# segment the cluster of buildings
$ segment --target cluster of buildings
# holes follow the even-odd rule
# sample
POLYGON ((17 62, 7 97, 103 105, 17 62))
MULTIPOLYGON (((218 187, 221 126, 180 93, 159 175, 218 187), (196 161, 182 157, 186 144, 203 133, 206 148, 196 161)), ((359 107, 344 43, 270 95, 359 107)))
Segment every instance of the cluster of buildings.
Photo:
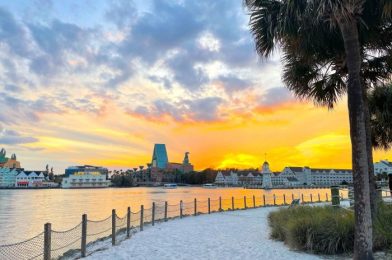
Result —
POLYGON ((178 171, 182 173, 186 173, 190 172, 194 170, 194 166, 190 163, 189 156, 189 152, 185 152, 184 158, 182 162, 182 163, 173 162, 169 162, 168 157, 168 156, 165 144, 155 144, 154 147, 152 157, 151 165, 151 169, 161 170, 166 171, 178 171))
MULTIPOLYGON (((266 189, 277 187, 318 186, 327 186, 353 183, 352 170, 346 169, 327 169, 304 167, 286 167, 280 172, 271 172, 268 161, 264 161, 260 171, 243 173, 232 172, 218 172, 215 181, 216 184, 226 186, 247 186, 256 185, 266 189)), ((189 157, 189 152, 185 152, 183 161, 181 163, 175 162, 169 162, 168 156, 165 144, 155 144, 153 150, 151 162, 147 164, 147 167, 140 166, 129 172, 135 184, 155 184, 165 182, 176 182, 177 175, 172 173, 188 173, 194 171, 194 167, 191 163, 189 157)), ((49 173, 48 165, 44 171, 28 171, 21 167, 20 163, 14 154, 7 158, 5 149, 0 149, 0 188, 25 187, 37 188, 44 187, 53 187, 58 186, 53 180, 53 169, 49 173)), ((88 165, 81 166, 72 166, 67 168, 61 183, 61 188, 102 188, 110 186, 109 172, 107 168, 88 165)), ((392 163, 387 160, 382 160, 379 162, 374 163, 374 168, 375 174, 392 174, 392 163)))
POLYGON ((50 173, 48 169, 41 171, 28 171, 21 167, 20 163, 17 159, 15 154, 12 154, 10 158, 6 156, 6 152, 4 148, 0 150, 0 187, 5 188, 16 188, 29 187, 33 188, 48 187, 54 187, 58 185, 50 180, 50 173))
POLYGON ((165 173, 188 173, 194 171, 194 166, 190 163, 189 156, 189 152, 185 152, 183 161, 181 163, 175 162, 169 162, 168 156, 165 144, 155 144, 154 146, 151 163, 147 164, 148 166, 148 173, 149 177, 148 181, 155 183, 161 183, 165 177, 165 173))
POLYGON ((233 172, 227 173, 219 172, 216 177, 215 183, 220 185, 235 186, 258 185, 262 185, 262 187, 267 189, 275 187, 292 187, 308 185, 309 186, 327 186, 345 184, 353 184, 352 170, 346 169, 324 169, 305 167, 286 167, 280 172, 271 172, 268 162, 264 162, 260 171, 255 173, 239 174, 233 172))
MULTIPOLYGON (((173 174, 169 173, 187 173, 193 171, 194 168, 189 159, 189 152, 185 153, 182 163, 173 162, 169 162, 168 156, 165 144, 155 144, 153 150, 151 162, 147 163, 147 167, 141 166, 138 168, 134 168, 133 171, 129 171, 134 183, 141 185, 145 184, 146 185, 173 181, 173 174)), ((110 181, 108 177, 108 169, 106 168, 88 165, 82 166, 73 166, 66 169, 64 178, 62 179, 61 188, 101 188, 110 186, 110 181)))
MULTIPOLYGON (((168 173, 187 173, 193 171, 194 168, 189 159, 189 152, 185 153, 182 163, 173 162, 169 162, 165 144, 155 144, 153 151, 151 163, 147 163, 147 168, 141 166, 132 170, 132 177, 137 184, 160 183, 164 181, 176 181, 172 179, 173 175, 168 173)), ((21 167, 20 162, 16 160, 16 155, 12 154, 10 158, 6 157, 6 150, 0 149, 0 187, 7 188, 19 187, 28 188, 54 187, 59 185, 52 181, 53 171, 49 172, 48 166, 45 171, 27 171, 21 167)), ((67 168, 61 182, 61 188, 102 188, 110 186, 111 182, 108 175, 109 172, 107 168, 87 165, 81 166, 72 166, 67 168)))

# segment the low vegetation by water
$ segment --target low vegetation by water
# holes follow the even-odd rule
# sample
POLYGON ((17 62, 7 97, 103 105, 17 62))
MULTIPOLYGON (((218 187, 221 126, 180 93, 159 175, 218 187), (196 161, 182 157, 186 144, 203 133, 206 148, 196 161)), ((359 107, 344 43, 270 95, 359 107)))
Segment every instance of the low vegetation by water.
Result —
MULTIPOLYGON (((320 254, 335 254, 352 253, 354 244, 354 212, 348 209, 338 208, 333 208, 329 206, 322 207, 300 206, 302 207, 284 208, 269 214, 269 224, 271 228, 271 237, 277 240, 284 241, 290 248, 320 254)), ((374 233, 374 246, 376 250, 384 250, 391 249, 392 241, 392 206, 383 204, 380 207, 378 218, 375 222, 374 233)))

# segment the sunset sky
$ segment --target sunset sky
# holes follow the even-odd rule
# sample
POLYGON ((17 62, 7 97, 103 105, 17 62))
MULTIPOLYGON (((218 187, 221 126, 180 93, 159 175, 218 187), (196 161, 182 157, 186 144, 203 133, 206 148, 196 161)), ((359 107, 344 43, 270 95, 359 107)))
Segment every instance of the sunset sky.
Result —
MULTIPOLYGON (((348 121, 345 96, 334 110, 314 106, 312 102, 298 101, 285 88, 281 80, 281 67, 279 51, 269 60, 262 60, 256 56, 253 42, 247 26, 248 17, 240 0, 202 1, 127 1, 102 1, 92 0, 80 1, 23 0, 17 1, 1 1, 0 7, 0 146, 6 148, 9 157, 14 152, 25 169, 40 170, 47 164, 54 167, 55 173, 60 174, 70 165, 89 164, 126 169, 150 162, 154 143, 166 143, 170 161, 182 161, 184 152, 190 151, 190 159, 197 169, 236 167, 242 168, 261 167, 266 152, 272 169, 281 171, 284 166, 339 167, 349 168, 351 163, 348 121)), ((391 153, 375 152, 375 159, 392 158, 391 153)))

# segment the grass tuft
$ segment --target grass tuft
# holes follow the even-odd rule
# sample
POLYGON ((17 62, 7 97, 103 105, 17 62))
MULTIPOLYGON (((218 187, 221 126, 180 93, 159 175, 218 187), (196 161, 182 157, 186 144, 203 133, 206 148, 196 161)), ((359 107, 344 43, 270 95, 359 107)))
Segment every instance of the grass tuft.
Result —
MULTIPOLYGON (((335 254, 352 253, 353 249, 354 233, 354 212, 346 209, 338 208, 334 208, 327 206, 321 207, 301 206, 292 208, 283 208, 270 213, 268 218, 271 229, 271 238, 285 242, 290 247, 293 249, 311 252, 319 254, 326 254, 330 255, 335 254)), ((392 245, 392 205, 380 205, 378 217, 375 222, 374 233, 374 241, 375 249, 381 250, 386 249, 392 245)))

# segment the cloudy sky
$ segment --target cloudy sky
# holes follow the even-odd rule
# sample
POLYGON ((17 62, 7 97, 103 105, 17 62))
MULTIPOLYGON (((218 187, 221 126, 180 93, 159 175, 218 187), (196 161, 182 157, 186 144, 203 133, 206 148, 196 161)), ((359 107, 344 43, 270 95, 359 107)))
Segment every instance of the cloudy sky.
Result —
MULTIPOLYGON (((9 154, 16 153, 24 168, 43 169, 47 163, 53 166, 56 173, 61 173, 66 166, 78 164, 93 164, 116 168, 130 168, 150 161, 154 143, 166 143, 170 161, 182 161, 184 151, 189 151, 191 160, 199 170, 208 167, 258 167, 264 160, 265 152, 273 170, 280 170, 286 165, 305 165, 324 167, 349 167, 351 159, 346 104, 343 97, 340 105, 332 111, 319 107, 314 107, 312 103, 296 100, 284 87, 280 78, 281 66, 278 52, 269 61, 257 58, 247 24, 248 17, 240 0, 200 1, 175 0, 129 1, 89 0, 81 1, 22 0, 21 1, 0 1, 0 144, 9 154)), ((389 155, 378 151, 375 159, 385 158, 389 155)))

